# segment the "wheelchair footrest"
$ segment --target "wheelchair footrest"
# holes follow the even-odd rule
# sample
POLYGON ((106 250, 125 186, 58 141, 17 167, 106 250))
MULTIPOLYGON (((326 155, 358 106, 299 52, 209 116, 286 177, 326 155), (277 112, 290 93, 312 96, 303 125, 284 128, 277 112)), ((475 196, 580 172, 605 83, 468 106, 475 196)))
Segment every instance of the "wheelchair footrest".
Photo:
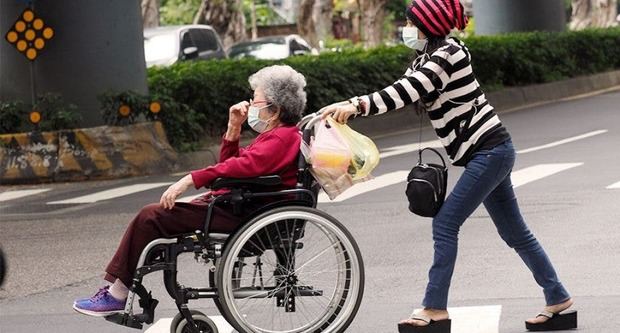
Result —
POLYGON ((120 325, 132 328, 138 329, 142 329, 142 322, 135 317, 124 313, 118 313, 120 314, 115 314, 108 316, 105 317, 106 320, 120 325))
POLYGON ((158 304, 158 300, 151 297, 151 293, 149 292, 148 298, 144 299, 140 299, 139 303, 143 310, 143 314, 134 316, 139 320, 145 323, 149 324, 153 323, 155 309, 158 304))

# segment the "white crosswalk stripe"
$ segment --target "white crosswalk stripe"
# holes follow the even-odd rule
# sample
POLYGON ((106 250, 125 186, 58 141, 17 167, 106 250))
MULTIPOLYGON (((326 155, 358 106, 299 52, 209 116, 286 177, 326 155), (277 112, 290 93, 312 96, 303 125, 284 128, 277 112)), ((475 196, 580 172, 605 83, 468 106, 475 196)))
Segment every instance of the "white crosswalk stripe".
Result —
MULTIPOLYGON (((395 184, 404 183, 410 170, 402 170, 382 175, 364 183, 357 184, 344 192, 333 200, 330 200, 328 196, 323 192, 319 193, 318 203, 336 202, 340 202, 365 193, 395 184)), ((511 179, 515 188, 526 184, 555 174, 569 169, 583 165, 583 163, 556 163, 554 164, 539 164, 516 171, 511 174, 511 179)))
POLYGON ((602 130, 598 130, 586 133, 576 136, 557 141, 547 144, 517 151, 517 153, 523 154, 549 148, 576 141, 594 136, 602 134, 608 132, 608 130, 604 129, 602 130))
POLYGON ((620 189, 620 181, 618 182, 617 182, 613 184, 606 187, 606 189, 620 189))
POLYGON ((583 165, 583 163, 557 163, 555 164, 541 164, 533 166, 513 172, 511 176, 512 183, 514 188, 518 187, 537 180, 541 179, 566 170, 583 165))
MULTIPOLYGON (((501 305, 487 305, 485 306, 459 307, 452 307, 448 308, 452 322, 451 333, 499 333, 499 325, 502 309, 501 305)), ((145 331, 145 333, 166 333, 170 332, 170 326, 173 318, 162 318, 145 331)), ((209 316, 217 326, 220 333, 231 333, 236 332, 225 320, 222 316, 209 316)), ((414 311, 419 311, 419 308, 414 311)))
MULTIPOLYGON (((170 181, 163 183, 149 183, 124 186, 64 200, 47 202, 48 205, 65 204, 82 204, 108 200, 172 184, 170 181)), ((403 182, 408 172, 403 170, 382 175, 370 181, 356 185, 342 194, 333 201, 329 200, 325 194, 321 193, 318 200, 322 202, 340 202, 367 192, 403 182)), ((514 188, 528 183, 580 165, 582 163, 564 163, 562 164, 542 164, 521 170, 513 172, 512 176, 514 188)), ((389 147, 382 150, 379 157, 384 158, 410 153, 416 151, 420 147, 426 147, 441 148, 442 146, 439 140, 430 140, 420 143, 414 143, 389 147)), ((550 148, 606 133, 608 129, 600 129, 546 144, 517 151, 518 154, 523 154, 550 148)), ((46 192, 51 189, 32 189, 8 191, 0 193, 0 202, 22 198, 46 192)), ((181 197, 176 202, 189 202, 200 195, 198 194, 181 197)), ((607 189, 620 189, 620 182, 608 186, 607 189)))
MULTIPOLYGON (((171 325, 173 318, 162 318, 146 330, 145 333, 169 333, 171 329, 171 325)), ((236 332, 232 326, 221 316, 208 316, 216 325, 218 329, 219 333, 231 333, 236 332)))
POLYGON ((48 202, 49 205, 60 204, 76 204, 91 203, 121 197, 140 192, 172 184, 172 182, 162 182, 160 183, 146 183, 129 185, 102 191, 91 194, 64 200, 48 202))
POLYGON ((408 144, 390 147, 383 150, 380 154, 380 158, 384 158, 403 154, 410 153, 416 151, 421 147, 423 148, 430 147, 435 148, 439 148, 443 147, 439 140, 430 140, 432 141, 427 141, 419 143, 408 144))
POLYGON ((52 189, 50 189, 44 188, 46 189, 36 189, 16 190, 8 191, 0 193, 0 202, 17 199, 46 192, 52 189))
MULTIPOLYGON (((419 147, 426 147, 439 148, 443 147, 439 140, 431 140, 418 143, 406 144, 383 149, 380 155, 381 158, 390 157, 413 152, 418 150, 419 147)), ((584 139, 609 132, 607 129, 601 129, 579 135, 556 141, 546 144, 525 149, 517 151, 517 153, 522 154, 550 148, 584 139)))
POLYGON ((333 200, 330 200, 328 196, 322 191, 319 195, 318 202, 340 202, 364 193, 388 186, 400 183, 405 181, 409 171, 395 171, 397 172, 388 173, 377 177, 368 181, 354 185, 354 186, 348 189, 333 200))
MULTIPOLYGON (((502 309, 501 305, 488 305, 486 306, 458 307, 449 307, 447 310, 450 316, 451 322, 451 333, 499 333, 499 325, 502 309)), ((418 312, 422 309, 417 309, 413 312, 418 312)))

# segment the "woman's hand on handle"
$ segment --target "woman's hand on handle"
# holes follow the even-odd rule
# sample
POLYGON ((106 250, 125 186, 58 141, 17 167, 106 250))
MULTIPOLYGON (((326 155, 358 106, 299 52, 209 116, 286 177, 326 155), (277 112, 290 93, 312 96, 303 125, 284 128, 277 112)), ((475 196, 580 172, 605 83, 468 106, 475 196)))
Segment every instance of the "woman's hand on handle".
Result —
POLYGON ((356 115, 357 109, 352 103, 346 102, 339 102, 341 103, 336 103, 325 107, 320 110, 322 119, 326 119, 330 115, 337 121, 342 124, 346 124, 348 119, 352 116, 356 115))
POLYGON ((176 199, 185 192, 188 188, 194 184, 190 173, 180 180, 170 186, 162 195, 160 200, 160 204, 163 208, 168 209, 173 209, 176 199))

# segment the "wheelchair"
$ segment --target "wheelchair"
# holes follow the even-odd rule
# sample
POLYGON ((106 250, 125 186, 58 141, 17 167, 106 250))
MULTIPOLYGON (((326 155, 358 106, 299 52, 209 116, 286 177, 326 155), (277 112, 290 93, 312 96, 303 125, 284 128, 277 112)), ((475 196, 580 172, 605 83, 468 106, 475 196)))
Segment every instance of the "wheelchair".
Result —
MULTIPOLYGON (((158 302, 142 284, 143 276, 161 270, 166 291, 175 301, 179 312, 172 321, 170 333, 218 333, 218 328, 206 314, 188 308, 188 301, 205 298, 212 298, 221 315, 240 333, 318 332, 343 333, 351 323, 360 306, 364 289, 364 266, 359 248, 352 236, 342 224, 330 215, 316 209, 319 186, 309 171, 310 166, 300 152, 298 163, 298 182, 294 189, 276 190, 281 183, 280 176, 268 176, 250 179, 217 179, 211 186, 212 190, 227 188, 231 192, 214 198, 208 207, 204 229, 169 239, 157 239, 148 244, 142 253, 136 269, 124 312, 105 317, 109 321, 141 330, 143 324, 153 324, 155 309, 158 302), (232 208, 234 214, 238 214, 246 202, 265 199, 269 202, 253 213, 231 234, 209 233, 209 223, 215 206, 225 204, 232 208), (210 265, 208 287, 193 288, 180 285, 177 280, 177 256, 193 252, 196 260, 210 265), (143 313, 133 313, 133 303, 137 298, 143 313)), ((303 118, 299 125, 304 143, 309 144, 315 123, 320 119, 318 112, 303 118)))

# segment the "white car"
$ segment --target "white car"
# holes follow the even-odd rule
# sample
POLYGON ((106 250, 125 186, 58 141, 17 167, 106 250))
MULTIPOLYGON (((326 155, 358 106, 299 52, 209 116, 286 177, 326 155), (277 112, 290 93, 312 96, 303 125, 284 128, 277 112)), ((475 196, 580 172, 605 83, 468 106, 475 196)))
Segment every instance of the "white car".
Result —
POLYGON ((293 34, 294 35, 276 36, 264 37, 251 41, 238 43, 232 46, 228 51, 229 58, 252 58, 264 60, 278 60, 297 55, 311 54, 315 55, 319 53, 314 49, 301 37, 293 34))
POLYGON ((203 60, 225 58, 227 57, 221 41, 218 35, 213 28, 207 25, 182 25, 180 26, 168 26, 146 29, 144 31, 144 49, 147 68, 156 65, 167 66, 183 60, 199 59, 203 60))

